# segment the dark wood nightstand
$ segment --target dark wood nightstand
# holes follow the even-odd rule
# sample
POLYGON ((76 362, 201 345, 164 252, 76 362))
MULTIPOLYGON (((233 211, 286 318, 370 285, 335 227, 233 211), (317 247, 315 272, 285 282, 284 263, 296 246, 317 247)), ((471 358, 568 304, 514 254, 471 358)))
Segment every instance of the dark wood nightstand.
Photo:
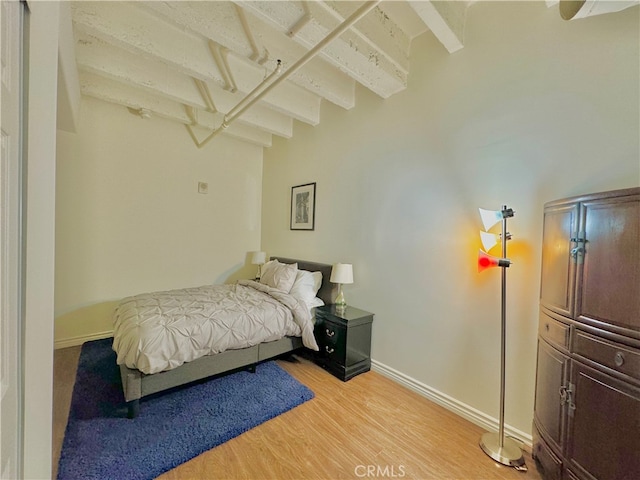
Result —
POLYGON ((370 370, 371 331, 374 314, 354 307, 348 306, 343 310, 336 309, 336 305, 327 305, 315 308, 316 323, 314 333, 320 350, 315 357, 315 362, 340 379, 346 381, 359 374, 370 370))

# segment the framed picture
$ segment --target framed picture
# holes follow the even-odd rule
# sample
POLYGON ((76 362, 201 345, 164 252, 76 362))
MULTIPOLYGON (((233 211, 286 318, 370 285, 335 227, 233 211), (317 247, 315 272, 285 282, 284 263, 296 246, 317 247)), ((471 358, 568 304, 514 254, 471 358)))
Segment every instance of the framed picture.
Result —
POLYGON ((290 230, 314 230, 315 220, 315 198, 316 182, 292 187, 291 192, 291 207, 290 230))

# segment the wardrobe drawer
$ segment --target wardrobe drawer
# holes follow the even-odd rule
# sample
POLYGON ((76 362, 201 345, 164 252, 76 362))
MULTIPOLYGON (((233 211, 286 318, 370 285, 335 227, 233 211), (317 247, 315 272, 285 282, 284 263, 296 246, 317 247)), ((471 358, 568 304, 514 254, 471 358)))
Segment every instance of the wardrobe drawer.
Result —
POLYGON ((573 341, 573 353, 602 365, 640 381, 640 350, 608 340, 602 339, 576 329, 573 341))
POLYGON ((568 351, 569 343, 569 335, 570 329, 569 325, 556 320, 543 312, 540 312, 539 321, 539 336, 546 340, 549 343, 568 351))
POLYGON ((561 480, 561 475, 562 463, 546 444, 542 438, 534 434, 532 453, 533 458, 535 459, 539 467, 543 472, 543 477, 546 480, 561 480))

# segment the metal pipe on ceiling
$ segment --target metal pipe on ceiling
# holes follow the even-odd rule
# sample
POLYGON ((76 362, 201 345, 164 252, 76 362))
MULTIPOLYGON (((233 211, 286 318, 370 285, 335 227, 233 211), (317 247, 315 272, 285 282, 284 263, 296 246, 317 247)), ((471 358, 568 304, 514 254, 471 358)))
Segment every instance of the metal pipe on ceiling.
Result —
POLYGON ((201 142, 196 142, 198 148, 202 148, 206 144, 219 133, 226 128, 249 108, 261 99, 273 89, 306 64, 322 50, 328 44, 347 30, 377 6, 381 0, 375 0, 366 2, 362 5, 304 55, 293 64, 282 74, 273 80, 275 76, 280 72, 281 65, 279 60, 276 69, 226 114, 220 127, 214 130, 201 142))
POLYGON ((313 17, 310 10, 306 0, 302 1, 302 6, 305 13, 303 15, 291 28, 286 34, 291 38, 295 37, 295 36, 307 23, 311 21, 313 17))
POLYGON ((324 47, 347 30, 379 4, 380 0, 366 2, 362 5, 353 13, 291 66, 280 76, 270 83, 264 82, 259 85, 261 91, 250 101, 240 108, 238 108, 240 104, 244 103, 244 99, 225 116, 225 120, 223 124, 227 126, 236 119, 249 108, 294 73, 316 56, 324 47))
POLYGON ((229 123, 228 116, 234 114, 233 112, 241 110, 244 111, 244 105, 251 100, 257 96, 261 94, 261 90, 263 89, 264 85, 269 83, 273 78, 281 73, 282 65, 281 61, 278 58, 276 68, 269 75, 265 77, 263 81, 259 84, 250 92, 224 116, 223 128, 227 127, 229 123))
POLYGON ((208 45, 213 58, 221 74, 225 84, 223 88, 233 93, 237 91, 237 87, 234 80, 227 60, 228 50, 224 47, 221 46, 212 40, 209 40, 208 45))
MULTIPOLYGON (((253 97, 261 89, 264 84, 280 73, 282 64, 278 59, 276 69, 270 74, 237 104, 230 111, 237 109, 243 105, 253 97)), ((188 124, 187 127, 192 137, 198 148, 201 148, 222 131, 228 127, 230 123, 225 115, 220 126, 212 131, 202 142, 197 141, 192 127, 188 124)), ((197 124, 197 120, 192 123, 197 124)))
POLYGON ((250 27, 243 9, 240 5, 234 4, 235 9, 238 16, 239 20, 248 42, 253 52, 249 58, 254 61, 262 65, 268 58, 268 53, 265 47, 261 47, 264 52, 262 55, 255 37, 252 33, 250 27))

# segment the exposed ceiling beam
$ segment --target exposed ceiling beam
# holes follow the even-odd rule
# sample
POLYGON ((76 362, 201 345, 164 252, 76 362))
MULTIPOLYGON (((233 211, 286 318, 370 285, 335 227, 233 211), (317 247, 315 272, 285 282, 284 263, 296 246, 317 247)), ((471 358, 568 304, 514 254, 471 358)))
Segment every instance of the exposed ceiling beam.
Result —
MULTIPOLYGON (((296 119, 312 125, 318 124, 320 120, 320 113, 321 97, 314 94, 296 85, 287 82, 264 97, 261 102, 267 103, 272 108, 280 112, 291 116, 296 119)), ((264 70, 258 72, 247 60, 230 54, 228 62, 239 90, 244 93, 248 93, 261 83, 266 75, 264 70)))
MULTIPOLYGON (((361 43, 370 52, 374 52, 378 56, 379 66, 383 56, 390 65, 382 67, 392 69, 399 70, 405 74, 409 73, 409 56, 411 39, 381 8, 374 8, 371 12, 354 25, 347 34, 342 37, 343 43, 361 43)), ((355 11, 360 2, 329 1, 325 2, 308 2, 310 13, 322 23, 330 26, 343 21, 355 11)), ((390 69, 390 74, 395 75, 394 71, 390 69)))
MULTIPOLYGON (((174 35, 167 35, 167 39, 163 40, 161 32, 166 29, 167 24, 148 12, 119 1, 116 6, 103 7, 101 2, 82 2, 82 5, 74 4, 74 22, 78 35, 88 35, 116 45, 121 49, 135 55, 139 62, 161 62, 167 65, 166 71, 171 70, 187 76, 196 78, 211 84, 212 89, 223 90, 226 85, 225 77, 217 66, 207 42, 182 31, 178 33, 169 28, 174 35), (174 42, 184 42, 184 49, 169 45, 174 42)), ((320 98, 302 88, 292 85, 286 89, 282 88, 265 97, 264 102, 284 114, 313 125, 319 123, 320 98)), ((265 68, 250 64, 248 60, 239 58, 234 54, 230 54, 227 59, 239 92, 237 98, 242 98, 241 92, 248 92, 261 82, 265 74, 265 68)))
MULTIPOLYGON (((82 70, 109 78, 134 88, 139 88, 149 93, 166 97, 177 102, 197 109, 217 111, 225 114, 240 101, 243 95, 239 92, 233 93, 224 90, 216 84, 199 83, 192 78, 179 73, 169 68, 163 63, 139 57, 89 36, 83 35, 78 40, 76 55, 78 66, 82 70), (214 109, 208 104, 212 101, 214 109)), ((257 105, 242 116, 242 121, 249 125, 289 139, 292 135, 293 123, 291 117, 261 105, 257 105)))
POLYGON ((461 1, 436 1, 423 0, 419 1, 409 1, 411 6, 438 39, 442 43, 450 54, 464 47, 464 29, 468 4, 469 3, 461 1))
POLYGON ((466 9, 471 2, 358 0, 354 1, 315 0, 149 1, 126 0, 107 2, 77 0, 70 3, 77 66, 81 74, 81 93, 140 111, 168 118, 185 125, 196 145, 202 147, 219 134, 232 136, 257 145, 270 145, 272 135, 290 138, 293 133, 293 119, 315 126, 320 122, 320 108, 323 100, 347 109, 355 107, 357 82, 384 99, 406 88, 409 69, 409 54, 412 39, 430 28, 450 52, 462 48, 466 9))
POLYGON ((79 68, 100 75, 134 86, 147 89, 151 92, 164 95, 174 100, 197 108, 206 109, 207 104, 199 93, 195 84, 189 76, 179 73, 162 62, 140 56, 124 50, 90 35, 84 34, 77 34, 76 55, 76 61, 79 68))
MULTIPOLYGON (((359 23, 339 38, 328 44, 319 56, 349 75, 382 97, 386 98, 406 88, 407 74, 405 68, 397 66, 406 64, 406 59, 396 58, 391 62, 388 55, 373 47, 371 42, 366 39, 364 35, 357 31, 359 23)), ((286 34, 296 25, 293 38, 301 45, 308 49, 316 45, 344 19, 335 9, 327 9, 322 2, 277 2, 243 1, 238 4, 281 32, 286 34), (303 5, 307 5, 310 13, 306 12, 303 5), (296 26, 302 18, 304 24, 296 26)), ((368 15, 381 25, 377 32, 390 29, 384 27, 383 16, 372 12, 368 15)), ((373 20, 366 24, 371 28, 373 20)))
MULTIPOLYGON (((193 120, 184 105, 166 98, 131 88, 125 85, 88 72, 81 72, 80 77, 81 90, 83 94, 105 101, 128 107, 135 111, 143 110, 155 115, 188 125, 192 124, 193 120)), ((222 131, 223 134, 258 145, 265 146, 271 146, 271 133, 245 125, 240 120, 222 131)), ((218 129, 223 120, 223 114, 215 114, 207 112, 199 112, 197 119, 203 129, 218 129)))
POLYGON ((177 70, 205 81, 215 81, 224 87, 224 79, 212 58, 206 41, 194 35, 189 35, 177 28, 150 16, 147 12, 135 6, 135 2, 76 2, 72 4, 73 19, 76 28, 143 57, 161 59, 177 70))
MULTIPOLYGON (((259 21, 252 15, 247 14, 240 8, 235 8, 231 2, 153 2, 145 3, 145 7, 166 19, 207 38, 235 53, 234 56, 246 59, 257 64, 252 67, 261 74, 265 70, 259 66, 258 61, 273 70, 279 58, 285 66, 293 63, 305 53, 307 49, 299 45, 281 32, 259 21), (256 47, 261 51, 256 59, 252 60, 256 53, 256 47), (256 41, 260 42, 260 48, 251 44, 256 41), (244 31, 243 22, 250 31, 244 31)), ((289 82, 306 89, 344 108, 352 108, 355 103, 355 81, 337 69, 317 59, 311 62, 300 71, 290 77, 289 82)))

